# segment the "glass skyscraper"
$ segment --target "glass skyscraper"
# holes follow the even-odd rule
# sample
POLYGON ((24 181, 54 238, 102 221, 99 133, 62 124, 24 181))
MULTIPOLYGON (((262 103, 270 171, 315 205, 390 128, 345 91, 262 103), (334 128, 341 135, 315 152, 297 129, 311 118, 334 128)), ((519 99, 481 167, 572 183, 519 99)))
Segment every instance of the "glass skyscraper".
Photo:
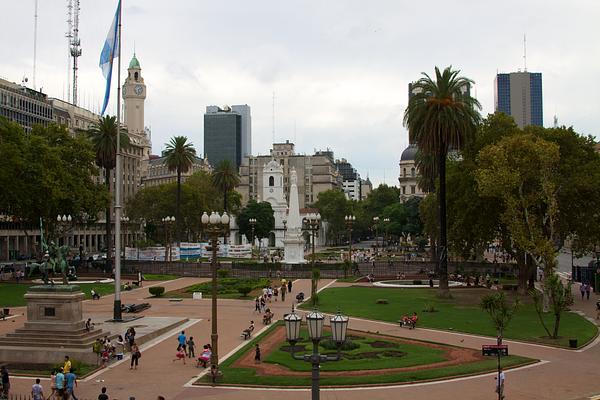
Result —
POLYGON ((222 160, 229 160, 237 168, 240 166, 242 158, 242 116, 238 113, 232 111, 230 107, 218 108, 216 111, 209 106, 204 116, 204 147, 205 157, 214 169, 222 160))
POLYGON ((518 72, 514 73, 505 73, 497 74, 495 81, 495 111, 499 111, 504 113, 513 117, 517 125, 521 128, 528 125, 543 126, 542 73, 518 72))

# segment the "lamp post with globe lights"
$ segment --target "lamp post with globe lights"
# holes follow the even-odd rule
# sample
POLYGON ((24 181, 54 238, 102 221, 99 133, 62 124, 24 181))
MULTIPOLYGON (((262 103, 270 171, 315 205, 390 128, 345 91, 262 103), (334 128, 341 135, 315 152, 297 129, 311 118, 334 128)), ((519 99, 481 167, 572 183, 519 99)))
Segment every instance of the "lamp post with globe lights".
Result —
POLYGON ((377 216, 376 216, 372 218, 373 224, 373 228, 372 228, 375 232, 376 243, 375 244, 376 252, 379 246, 378 237, 378 230, 380 218, 377 216))
POLYGON ((313 350, 311 354, 307 354, 299 355, 295 354, 296 347, 295 346, 300 337, 300 327, 303 319, 292 308, 292 313, 285 316, 284 320, 287 340, 290 344, 292 352, 292 357, 297 360, 303 360, 312 364, 312 374, 311 379, 312 383, 311 400, 319 400, 320 396, 320 363, 330 361, 337 361, 341 359, 341 347, 346 340, 346 336, 349 319, 347 316, 341 315, 339 311, 336 315, 330 318, 332 338, 337 347, 337 354, 332 356, 330 355, 321 355, 318 348, 319 344, 323 337, 323 328, 325 316, 317 310, 312 311, 306 315, 306 321, 309 337, 313 344, 313 350))
MULTIPOLYGON (((251 227, 251 247, 252 251, 254 249, 255 237, 255 228, 257 223, 257 219, 255 218, 250 218, 249 221, 249 223, 251 227)), ((260 254, 259 253, 258 258, 260 258, 260 254)))
POLYGON ((128 224, 130 220, 129 217, 125 216, 123 216, 122 218, 121 216, 121 221, 124 227, 125 232, 123 239, 123 256, 125 256, 125 251, 128 244, 128 224))
POLYGON ((163 222, 165 231, 165 244, 166 246, 165 261, 171 262, 172 258, 171 241, 171 228, 175 221, 175 217, 173 216, 162 217, 161 221, 163 222))
POLYGON ((210 236, 211 242, 212 257, 211 261, 212 275, 211 302, 212 300, 211 311, 211 340, 212 352, 210 361, 211 363, 211 374, 214 382, 219 373, 217 317, 217 254, 218 240, 219 236, 224 235, 228 232, 229 223, 230 219, 229 215, 225 212, 221 215, 214 211, 209 215, 204 211, 201 220, 205 232, 210 236))
POLYGON ((344 218, 348 234, 349 248, 348 261, 352 263, 352 231, 353 225, 356 221, 356 217, 353 215, 346 215, 344 218))
MULTIPOLYGON (((62 237, 64 245, 69 246, 68 239, 66 234, 69 229, 69 226, 73 220, 71 215, 62 215, 58 214, 56 219, 57 223, 60 233, 60 237, 62 237)), ((59 245, 60 244, 58 240, 57 241, 57 245, 59 245)))
POLYGON ((318 273, 315 267, 315 238, 318 231, 320 227, 321 219, 320 213, 309 213, 304 219, 305 229, 311 232, 312 248, 312 252, 311 267, 312 271, 311 294, 311 298, 314 305, 316 303, 317 281, 316 277, 318 273))

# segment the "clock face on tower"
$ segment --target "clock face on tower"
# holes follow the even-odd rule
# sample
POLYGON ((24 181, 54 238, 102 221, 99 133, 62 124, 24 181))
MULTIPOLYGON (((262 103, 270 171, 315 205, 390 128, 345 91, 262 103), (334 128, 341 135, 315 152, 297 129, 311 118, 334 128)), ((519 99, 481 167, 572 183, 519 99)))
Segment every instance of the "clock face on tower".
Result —
POLYGON ((137 95, 141 95, 143 92, 143 86, 141 85, 136 85, 134 89, 134 90, 137 95))

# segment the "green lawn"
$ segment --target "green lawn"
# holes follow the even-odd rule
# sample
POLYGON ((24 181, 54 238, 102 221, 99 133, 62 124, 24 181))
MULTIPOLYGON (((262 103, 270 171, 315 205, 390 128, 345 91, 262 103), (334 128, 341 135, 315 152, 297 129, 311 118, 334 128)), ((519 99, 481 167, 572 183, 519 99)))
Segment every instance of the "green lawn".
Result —
MULTIPOLYGON (((485 289, 452 289, 453 299, 437 299, 435 290, 411 288, 407 289, 389 288, 348 287, 346 288, 330 288, 319 293, 319 307, 322 311, 334 313, 339 309, 347 315, 396 323, 402 315, 417 312, 419 316, 418 326, 446 330, 452 330, 495 337, 495 329, 488 315, 478 307, 481 296, 490 292, 485 289), (390 304, 376 304, 376 299, 387 299, 390 304), (432 306, 437 312, 422 312, 432 306)), ((531 302, 525 299, 505 332, 505 338, 544 343, 567 347, 569 338, 577 338, 580 347, 592 340, 597 335, 597 326, 575 313, 567 312, 563 313, 559 330, 560 338, 556 340, 548 338, 540 323, 537 315, 531 302)), ((553 326, 553 317, 545 314, 544 319, 549 326, 553 326)), ((307 303, 303 308, 310 308, 307 303)))
MULTIPOLYGON (((27 291, 27 289, 33 284, 0 283, 0 307, 14 307, 27 305, 23 296, 27 291)), ((80 287, 87 299, 91 298, 90 292, 93 287, 101 296, 114 293, 114 284, 78 284, 76 282, 72 282, 80 287)))
MULTIPOLYGON (((250 298, 257 295, 258 291, 262 290, 262 288, 271 284, 271 280, 267 278, 259 278, 255 279, 249 278, 218 278, 217 284, 218 298, 234 299, 238 299, 242 298, 238 288, 246 286, 251 288, 250 296, 245 298, 250 298)), ((163 297, 172 298, 191 298, 194 291, 195 292, 201 292, 206 296, 210 295, 212 288, 212 281, 202 283, 193 285, 165 293, 163 297)))
MULTIPOLYGON (((227 385, 286 386, 310 386, 311 382, 310 373, 310 364, 302 361, 293 360, 290 354, 279 350, 269 355, 264 362, 275 362, 294 370, 306 371, 306 376, 256 375, 255 370, 251 368, 233 368, 232 364, 249 351, 253 351, 254 345, 268 335, 279 324, 276 324, 249 342, 241 349, 221 364, 220 368, 223 373, 222 379, 219 383, 227 385)), ((447 367, 374 375, 325 377, 321 375, 321 382, 323 386, 380 384, 388 384, 438 379, 488 372, 496 370, 496 358, 487 360, 447 367)), ((358 364, 352 360, 334 361, 321 364, 321 371, 338 371, 356 369, 382 369, 429 363, 440 361, 443 357, 436 350, 424 346, 400 344, 400 348, 407 351, 406 359, 396 358, 394 363, 389 363, 383 358, 376 360, 362 360, 362 368, 357 368, 358 364), (374 362, 379 362, 378 368, 371 368, 374 362)), ((535 361, 527 358, 516 356, 510 356, 502 358, 502 366, 507 367, 526 364, 535 361)), ((373 339, 359 340, 363 349, 368 348, 373 339)), ((208 383, 208 378, 199 379, 198 383, 204 384, 208 383)), ((362 350, 357 349, 347 352, 351 354, 362 350)), ((285 342, 280 346, 286 346, 285 342)))
POLYGON ((173 280, 178 278, 180 277, 176 275, 162 274, 143 274, 143 279, 146 281, 164 281, 173 280))

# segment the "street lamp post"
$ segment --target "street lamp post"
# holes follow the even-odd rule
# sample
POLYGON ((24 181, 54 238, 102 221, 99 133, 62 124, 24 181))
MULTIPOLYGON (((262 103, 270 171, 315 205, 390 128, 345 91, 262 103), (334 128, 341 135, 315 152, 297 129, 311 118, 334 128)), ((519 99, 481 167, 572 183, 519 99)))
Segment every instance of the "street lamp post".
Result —
POLYGON ((305 229, 311 231, 312 247, 312 253, 311 266, 312 272, 311 293, 311 297, 313 300, 313 304, 315 304, 316 295, 317 287, 317 283, 315 278, 316 274, 315 259, 315 238, 316 234, 320 227, 321 217, 320 213, 315 214, 311 213, 304 219, 305 225, 305 229))
POLYGON ((168 217, 164 217, 160 220, 163 222, 165 231, 165 261, 170 262, 171 262, 172 258, 170 230, 171 230, 171 226, 175 221, 175 217, 173 216, 166 216, 168 217))
POLYGON ((286 339, 290 343, 292 351, 292 358, 312 363, 312 374, 311 378, 312 382, 312 400, 319 400, 320 396, 320 363, 330 361, 337 361, 341 359, 341 347, 345 341, 349 318, 339 313, 330 318, 332 340, 336 343, 337 349, 337 354, 333 356, 327 355, 321 355, 318 348, 319 344, 323 337, 323 331, 324 315, 316 310, 312 311, 306 316, 306 320, 309 337, 313 344, 313 354, 295 355, 296 344, 299 338, 302 319, 292 308, 292 313, 285 316, 284 320, 286 332, 286 339))
POLYGON ((378 231, 379 217, 377 216, 375 217, 373 217, 373 227, 375 231, 376 241, 375 248, 376 246, 376 252, 379 246, 378 239, 378 231))
POLYGON ((356 216, 349 214, 351 215, 346 215, 344 218, 347 229, 348 235, 349 247, 348 254, 348 258, 349 262, 352 262, 352 231, 353 225, 356 220, 356 216))
POLYGON ((212 261, 211 259, 212 277, 212 282, 211 295, 212 299, 211 316, 212 321, 211 338, 212 353, 210 361, 211 363, 211 375, 214 382, 219 374, 218 343, 217 318, 217 256, 218 238, 222 235, 226 235, 229 225, 230 218, 226 212, 221 215, 213 211, 209 216, 205 211, 201 218, 205 232, 209 234, 211 239, 212 261))
MULTIPOLYGON (((249 222, 251 226, 251 249, 254 249, 255 235, 255 227, 257 223, 257 219, 255 218, 251 218, 250 217, 249 222)), ((258 258, 260 258, 260 254, 259 253, 258 258)))
MULTIPOLYGON (((68 239, 66 235, 67 230, 68 226, 72 221, 72 217, 69 213, 69 215, 62 215, 61 217, 60 213, 58 216, 57 214, 57 222, 60 229, 60 236, 61 236, 63 240, 63 244, 69 246, 68 239)), ((59 245, 58 239, 57 241, 57 245, 59 245)))
POLYGON ((387 217, 383 219, 384 225, 384 242, 382 247, 384 247, 384 249, 387 249, 389 245, 388 242, 389 241, 388 236, 389 226, 390 218, 387 218, 387 217))

